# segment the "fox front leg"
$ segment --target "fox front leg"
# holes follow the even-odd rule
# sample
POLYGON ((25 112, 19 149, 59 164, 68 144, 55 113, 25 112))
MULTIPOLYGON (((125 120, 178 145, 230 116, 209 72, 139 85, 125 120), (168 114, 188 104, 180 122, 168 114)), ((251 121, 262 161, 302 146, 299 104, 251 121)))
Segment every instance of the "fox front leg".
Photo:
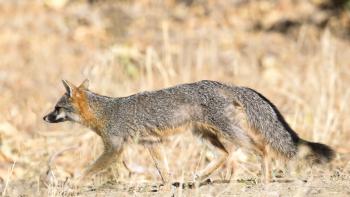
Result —
POLYGON ((83 180, 104 169, 108 167, 115 161, 117 161, 120 156, 122 152, 122 148, 124 140, 122 139, 116 138, 112 140, 114 141, 109 141, 104 143, 105 148, 104 151, 93 164, 86 168, 81 177, 79 177, 79 180, 83 180))

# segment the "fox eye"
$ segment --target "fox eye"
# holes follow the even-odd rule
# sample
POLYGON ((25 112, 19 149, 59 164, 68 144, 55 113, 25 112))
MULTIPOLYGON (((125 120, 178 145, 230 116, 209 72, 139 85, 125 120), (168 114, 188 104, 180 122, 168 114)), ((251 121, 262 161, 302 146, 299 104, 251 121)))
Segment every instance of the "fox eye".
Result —
POLYGON ((61 106, 56 106, 55 109, 56 110, 58 111, 62 109, 64 110, 68 110, 68 108, 61 106))
POLYGON ((71 108, 63 106, 57 106, 56 105, 55 110, 60 111, 58 110, 63 110, 67 112, 71 112, 73 110, 71 108))
POLYGON ((58 111, 63 107, 57 106, 56 106, 55 109, 57 111, 58 111))

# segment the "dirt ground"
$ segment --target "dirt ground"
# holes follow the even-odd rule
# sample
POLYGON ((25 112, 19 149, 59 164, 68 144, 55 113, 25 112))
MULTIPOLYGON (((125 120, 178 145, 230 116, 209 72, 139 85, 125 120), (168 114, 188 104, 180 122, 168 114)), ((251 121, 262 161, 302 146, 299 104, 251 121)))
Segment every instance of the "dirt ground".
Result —
POLYGON ((21 181, 12 183, 13 191, 8 192, 14 196, 104 196, 350 196, 349 177, 349 170, 345 173, 335 169, 333 175, 328 172, 321 171, 315 172, 310 176, 299 179, 276 179, 271 183, 266 184, 261 182, 257 179, 250 179, 224 180, 220 179, 214 180, 208 180, 200 183, 186 182, 175 182, 170 185, 165 186, 161 183, 139 182, 107 181, 101 184, 94 184, 87 186, 74 187, 65 182, 58 185, 42 188, 36 183, 29 183, 25 181, 21 181))
POLYGON ((317 196, 350 196, 350 109, 347 105, 350 97, 350 41, 350 28, 349 1, 286 0, 282 1, 263 0, 259 1, 241 0, 226 1, 202 0, 169 0, 161 1, 139 0, 54 0, 12 1, 0 0, 0 191, 3 196, 317 196), (302 167, 292 175, 283 175, 282 169, 276 160, 274 167, 274 182, 267 184, 261 183, 259 159, 253 154, 239 150, 232 156, 236 162, 234 176, 228 173, 233 164, 229 162, 208 180, 193 186, 191 182, 194 173, 204 167, 213 157, 209 149, 188 133, 172 137, 164 146, 174 180, 186 185, 160 186, 160 179, 149 155, 141 146, 130 144, 123 154, 123 163, 115 164, 83 185, 74 185, 74 178, 101 153, 102 144, 98 136, 84 127, 70 123, 47 124, 41 118, 50 111, 64 91, 61 80, 66 79, 75 84, 81 83, 86 78, 90 79, 91 89, 103 95, 119 97, 142 91, 163 88, 178 84, 207 79, 254 88, 271 100, 280 110, 290 125, 302 138, 327 144, 336 150, 337 155, 333 162, 326 166, 302 167))

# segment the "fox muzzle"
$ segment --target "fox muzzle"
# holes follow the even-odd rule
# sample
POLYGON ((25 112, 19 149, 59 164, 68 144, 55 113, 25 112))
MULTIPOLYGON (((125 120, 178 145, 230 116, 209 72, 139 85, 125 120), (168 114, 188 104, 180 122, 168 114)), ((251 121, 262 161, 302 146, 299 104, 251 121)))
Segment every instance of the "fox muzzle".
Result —
POLYGON ((57 123, 61 122, 66 121, 67 118, 66 118, 65 114, 60 113, 56 110, 54 110, 54 111, 50 113, 43 117, 43 120, 49 123, 57 123))

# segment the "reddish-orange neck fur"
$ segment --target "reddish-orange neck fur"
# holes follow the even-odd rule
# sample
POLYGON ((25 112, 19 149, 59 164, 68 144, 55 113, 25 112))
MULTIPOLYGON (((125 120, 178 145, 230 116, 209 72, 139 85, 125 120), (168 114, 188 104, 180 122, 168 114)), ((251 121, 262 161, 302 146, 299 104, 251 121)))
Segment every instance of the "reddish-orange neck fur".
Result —
POLYGON ((99 135, 101 135, 102 125, 100 121, 99 121, 89 105, 89 102, 87 98, 86 92, 78 88, 76 88, 73 92, 72 98, 72 102, 79 114, 83 125, 84 125, 92 129, 99 135))

